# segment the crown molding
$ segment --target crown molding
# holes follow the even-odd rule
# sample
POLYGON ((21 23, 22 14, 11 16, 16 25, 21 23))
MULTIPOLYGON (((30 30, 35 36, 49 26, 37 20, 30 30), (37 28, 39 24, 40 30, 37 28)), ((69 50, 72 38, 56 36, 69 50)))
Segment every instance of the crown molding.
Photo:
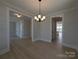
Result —
POLYGON ((22 8, 17 7, 9 3, 4 1, 0 1, 0 3, 4 5, 9 8, 10 11, 18 12, 22 14, 23 15, 30 17, 31 17, 35 14, 33 14, 27 11, 22 9, 22 8))
POLYGON ((56 15, 59 14, 66 12, 73 10, 78 9, 78 7, 70 7, 72 8, 63 9, 59 11, 53 12, 49 14, 48 15, 48 16, 52 16, 56 14, 56 15))

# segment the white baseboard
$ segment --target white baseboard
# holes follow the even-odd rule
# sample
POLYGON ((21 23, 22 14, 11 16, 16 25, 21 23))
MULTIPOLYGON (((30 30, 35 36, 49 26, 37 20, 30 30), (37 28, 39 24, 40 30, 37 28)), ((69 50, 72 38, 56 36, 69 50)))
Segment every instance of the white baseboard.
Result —
POLYGON ((9 48, 4 49, 0 50, 0 55, 4 54, 8 52, 9 52, 9 48))
POLYGON ((21 39, 18 37, 13 37, 9 39, 13 40, 16 39, 21 39))
POLYGON ((48 42, 50 43, 51 41, 52 40, 44 39, 40 39, 41 41, 48 42))
POLYGON ((33 42, 40 40, 38 39, 40 38, 36 38, 31 41, 33 42))
POLYGON ((45 39, 41 39, 37 38, 31 41, 33 41, 34 42, 40 40, 45 42, 49 42, 50 44, 51 40, 45 39))
POLYGON ((76 46, 69 45, 65 43, 62 43, 63 46, 69 47, 77 50, 78 52, 78 47, 76 46))
POLYGON ((14 37, 9 39, 12 39, 10 40, 19 39, 31 39, 31 37, 21 37, 23 38, 18 37, 14 37))

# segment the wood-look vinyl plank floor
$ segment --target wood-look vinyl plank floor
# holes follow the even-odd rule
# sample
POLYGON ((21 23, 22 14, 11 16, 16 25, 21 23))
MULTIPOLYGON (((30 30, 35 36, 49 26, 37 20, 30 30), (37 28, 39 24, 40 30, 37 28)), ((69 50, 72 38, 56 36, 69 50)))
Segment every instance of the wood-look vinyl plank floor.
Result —
POLYGON ((0 59, 79 59, 77 57, 77 53, 74 49, 66 47, 64 47, 61 45, 55 42, 49 43, 40 41, 32 42, 31 39, 23 39, 21 40, 13 40, 11 43, 11 48, 9 52, 0 56, 0 59), (70 54, 71 52, 75 52, 75 54, 73 55, 70 54), (68 51, 69 53, 68 55, 67 53, 68 51), (70 55, 72 56, 69 56, 70 55))

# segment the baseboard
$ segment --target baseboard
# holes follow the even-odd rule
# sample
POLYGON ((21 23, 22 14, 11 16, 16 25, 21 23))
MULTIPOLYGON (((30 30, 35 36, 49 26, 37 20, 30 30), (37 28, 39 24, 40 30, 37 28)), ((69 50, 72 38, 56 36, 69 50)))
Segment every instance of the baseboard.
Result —
POLYGON ((44 39, 40 39, 41 41, 48 42, 50 43, 51 41, 52 40, 44 39))
POLYGON ((40 40, 38 39, 40 38, 36 38, 31 41, 33 42, 40 40))
POLYGON ((49 42, 50 44, 51 40, 45 39, 41 39, 37 38, 31 41, 33 41, 34 42, 40 40, 45 42, 49 42))
POLYGON ((18 37, 13 37, 9 39, 13 40, 16 39, 21 39, 18 37))
POLYGON ((9 39, 12 39, 10 40, 19 39, 31 39, 31 37, 21 37, 23 38, 18 37, 14 37, 9 39))
POLYGON ((63 46, 69 47, 77 50, 78 52, 78 47, 76 46, 69 45, 65 43, 62 43, 63 46))
POLYGON ((0 55, 4 54, 8 52, 9 52, 9 48, 4 49, 0 50, 0 55))

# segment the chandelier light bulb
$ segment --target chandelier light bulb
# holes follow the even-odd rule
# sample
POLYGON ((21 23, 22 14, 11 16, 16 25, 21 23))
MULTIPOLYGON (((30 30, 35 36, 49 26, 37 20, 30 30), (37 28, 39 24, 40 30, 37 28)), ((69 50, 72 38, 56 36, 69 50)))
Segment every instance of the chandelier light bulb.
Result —
POLYGON ((41 20, 42 21, 47 17, 43 16, 41 20))
POLYGON ((41 15, 38 15, 38 18, 41 18, 41 15))
POLYGON ((37 19, 37 16, 35 16, 34 19, 37 19))
POLYGON ((39 20, 36 15, 34 18, 36 21, 40 21, 39 20))
POLYGON ((43 19, 47 18, 45 17, 47 16, 43 16, 43 19))

